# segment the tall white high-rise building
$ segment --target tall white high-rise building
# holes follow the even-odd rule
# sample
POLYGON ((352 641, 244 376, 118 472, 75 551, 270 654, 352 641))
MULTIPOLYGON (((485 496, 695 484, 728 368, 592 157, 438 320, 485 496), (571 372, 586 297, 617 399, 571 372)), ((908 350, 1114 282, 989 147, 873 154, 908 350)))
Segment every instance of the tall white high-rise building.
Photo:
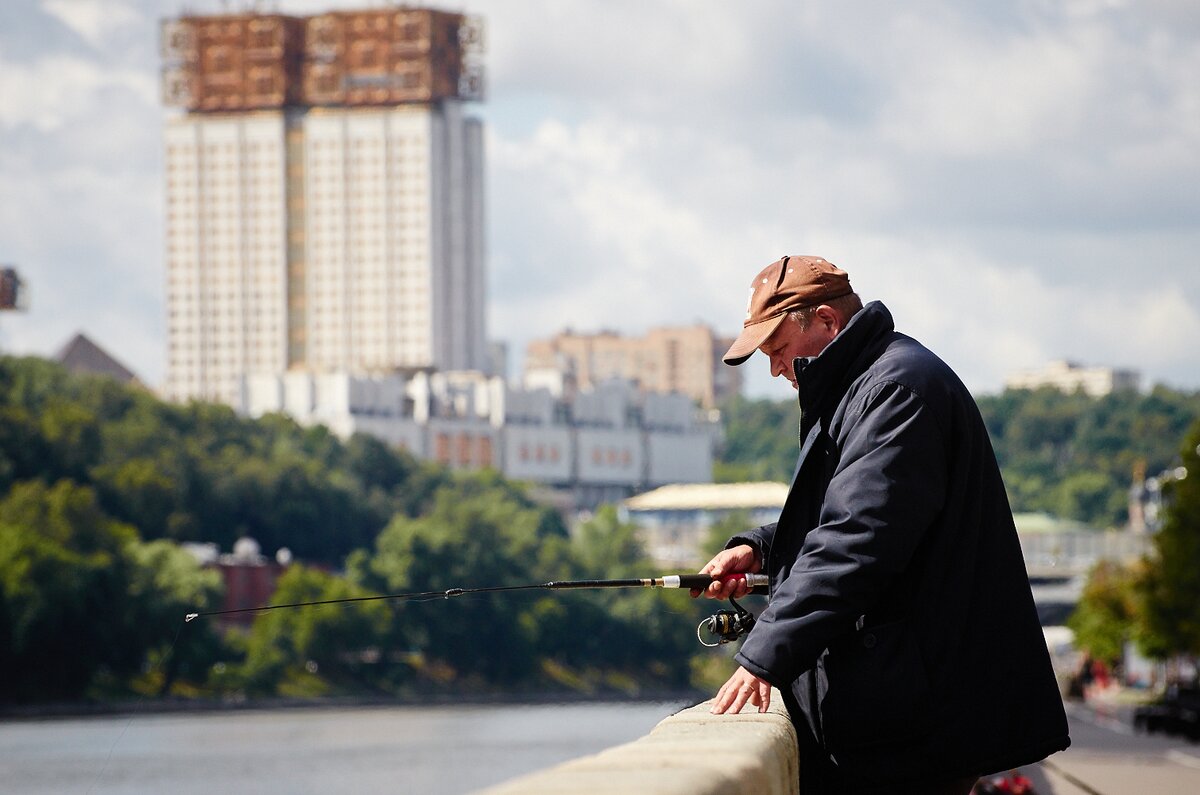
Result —
POLYGON ((480 97, 480 69, 470 58, 479 39, 479 24, 460 15, 423 9, 395 8, 300 17, 249 14, 171 19, 163 23, 164 99, 184 111, 166 120, 168 364, 166 390, 168 398, 215 400, 239 406, 245 376, 295 371, 373 374, 404 370, 486 370, 482 125, 466 112, 466 103, 480 97))

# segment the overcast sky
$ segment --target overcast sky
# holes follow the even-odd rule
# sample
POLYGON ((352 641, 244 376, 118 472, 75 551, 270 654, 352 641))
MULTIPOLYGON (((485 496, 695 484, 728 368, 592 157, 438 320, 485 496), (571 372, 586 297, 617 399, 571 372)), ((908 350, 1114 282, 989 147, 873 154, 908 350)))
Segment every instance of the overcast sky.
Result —
MULTIPOLYGON (((489 334, 510 344, 514 368, 528 340, 562 330, 642 332, 653 326, 703 322, 730 336, 739 331, 750 277, 782 254, 818 254, 847 269, 860 296, 887 302, 899 326, 941 354, 977 393, 997 392, 1007 374, 1058 359, 1141 370, 1144 382, 1200 389, 1200 4, 1190 0, 1044 0, 957 2, 818 0, 463 0, 436 6, 483 16, 486 28, 487 101, 476 108, 487 125, 489 334)), ((161 16, 257 8, 298 14, 384 5, 377 0, 283 0, 257 3, 213 0, 0 0, 0 263, 17 265, 30 291, 28 312, 0 315, 0 351, 50 355, 82 330, 153 386, 162 383, 166 357, 163 246, 162 109, 158 89, 158 27, 161 16)), ((785 397, 791 387, 770 382, 760 355, 746 364, 750 394, 785 397)))

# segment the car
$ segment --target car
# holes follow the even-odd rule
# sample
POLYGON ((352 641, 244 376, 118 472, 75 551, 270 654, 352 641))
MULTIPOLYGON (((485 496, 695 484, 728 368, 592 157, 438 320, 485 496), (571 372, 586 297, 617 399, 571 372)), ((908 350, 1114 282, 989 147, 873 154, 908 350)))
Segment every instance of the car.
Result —
POLYGON ((1171 684, 1162 697, 1155 702, 1138 707, 1134 710, 1133 723, 1135 729, 1149 733, 1161 732, 1172 735, 1182 735, 1193 741, 1200 741, 1200 685, 1194 684, 1187 685, 1171 684))

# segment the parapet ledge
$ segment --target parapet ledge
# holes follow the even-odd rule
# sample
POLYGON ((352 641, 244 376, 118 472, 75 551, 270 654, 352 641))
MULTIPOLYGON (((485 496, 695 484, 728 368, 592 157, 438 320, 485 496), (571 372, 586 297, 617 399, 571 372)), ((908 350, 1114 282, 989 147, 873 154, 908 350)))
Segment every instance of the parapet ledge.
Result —
POLYGON ((798 795, 797 738, 778 692, 774 692, 768 713, 746 711, 737 715, 714 716, 709 713, 711 701, 692 706, 661 721, 649 734, 635 741, 512 780, 481 791, 476 795, 624 795, 642 790, 660 795, 798 795))

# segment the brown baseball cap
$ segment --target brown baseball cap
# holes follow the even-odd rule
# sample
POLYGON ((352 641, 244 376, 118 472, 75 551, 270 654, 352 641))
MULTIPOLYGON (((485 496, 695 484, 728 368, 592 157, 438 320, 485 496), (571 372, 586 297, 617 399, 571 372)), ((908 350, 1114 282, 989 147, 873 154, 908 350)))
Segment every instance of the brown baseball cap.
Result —
POLYGON ((751 283, 749 301, 742 331, 723 357, 725 364, 739 365, 750 357, 775 331, 789 312, 805 307, 817 305, 853 292, 847 274, 821 257, 811 256, 786 256, 762 269, 751 283))

